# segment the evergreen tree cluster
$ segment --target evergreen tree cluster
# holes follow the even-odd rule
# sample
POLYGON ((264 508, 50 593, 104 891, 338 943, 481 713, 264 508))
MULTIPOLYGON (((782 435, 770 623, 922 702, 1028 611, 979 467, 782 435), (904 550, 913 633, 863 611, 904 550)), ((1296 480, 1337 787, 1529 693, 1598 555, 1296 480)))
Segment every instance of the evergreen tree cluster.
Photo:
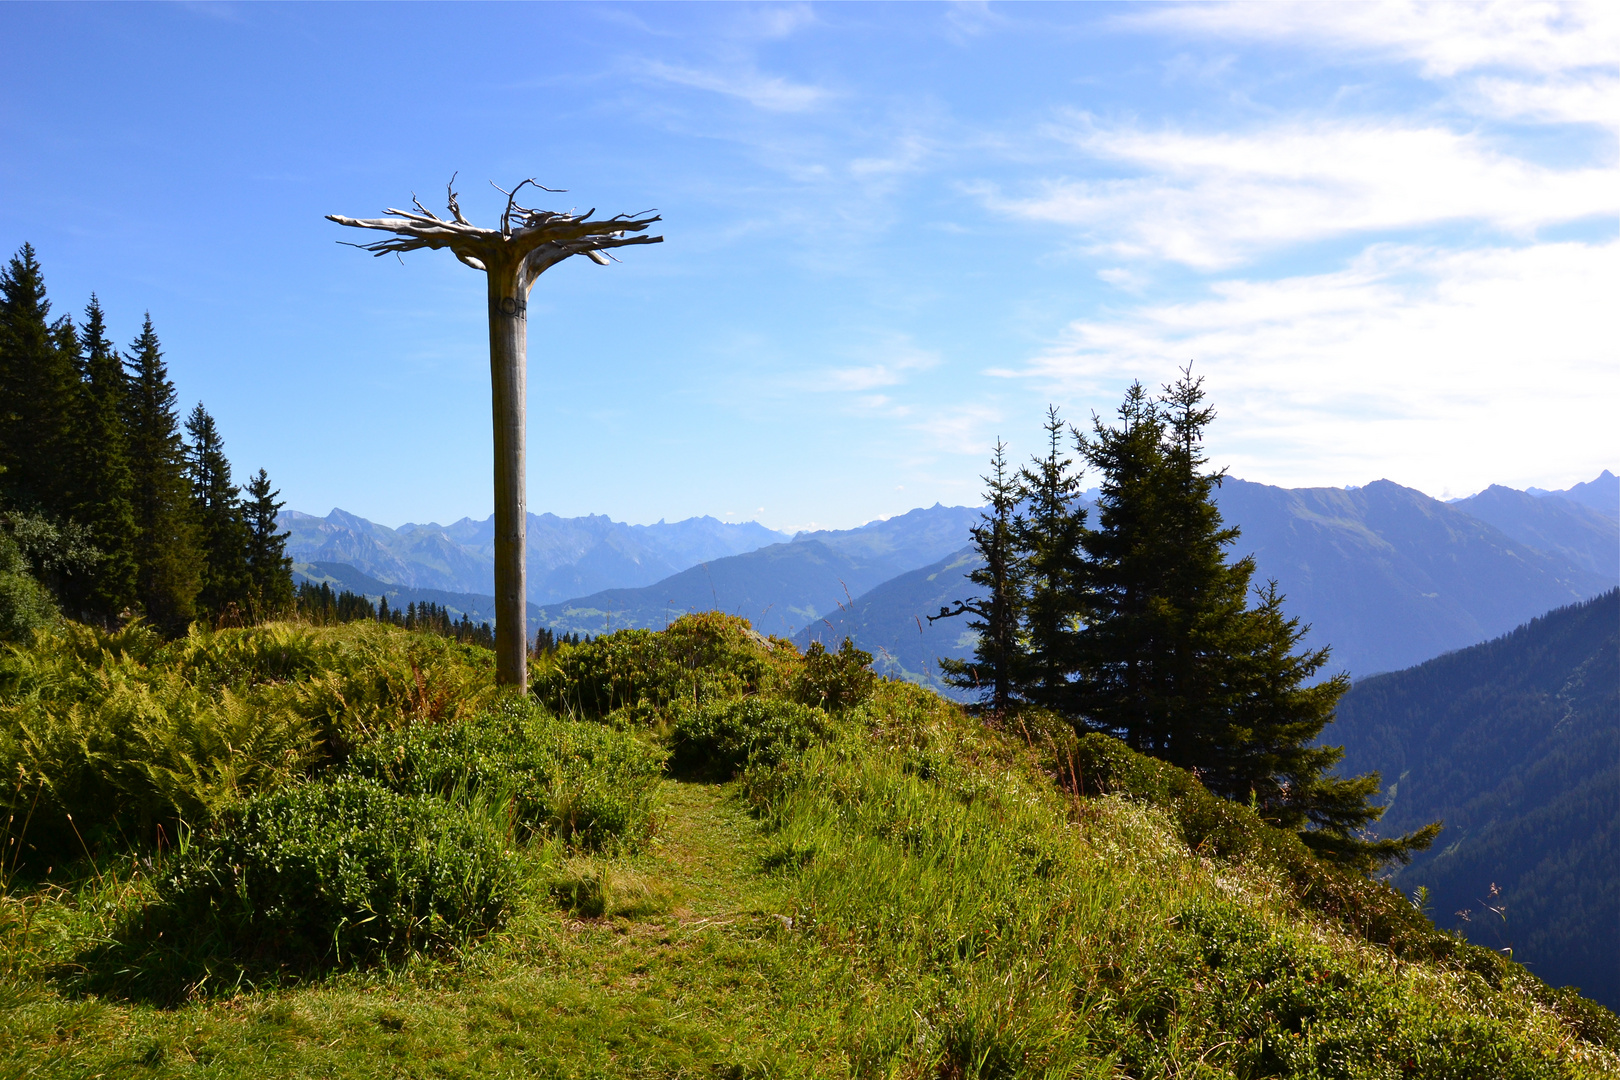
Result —
POLYGON ((568 633, 557 633, 547 627, 540 627, 537 632, 531 655, 537 656, 551 653, 561 646, 588 643, 594 639, 589 635, 581 636, 578 632, 568 633))
POLYGON ((376 621, 410 630, 419 630, 492 649, 494 640, 493 630, 488 622, 474 624, 465 612, 456 620, 446 608, 427 601, 408 603, 405 609, 390 608, 385 595, 374 605, 367 596, 346 589, 335 593, 328 583, 305 582, 298 585, 294 595, 294 610, 302 620, 319 625, 335 625, 364 620, 376 621))
POLYGON ((80 325, 67 317, 53 319, 40 265, 32 246, 25 244, 0 272, 0 515, 18 550, 30 551, 24 534, 48 529, 58 542, 33 545, 32 571, 69 615, 108 626, 136 614, 169 633, 180 633, 198 616, 223 623, 263 619, 290 609, 293 599, 285 533, 277 532, 278 493, 262 468, 243 488, 234 483, 216 423, 199 402, 181 428, 175 391, 149 314, 126 352, 113 346, 98 299, 92 294, 80 325))
POLYGON ((941 661, 947 683, 978 693, 983 706, 999 716, 1034 707, 1064 719, 1079 733, 1100 732, 1195 773, 1213 793, 1248 803, 1269 823, 1295 831, 1321 855, 1370 868, 1428 846, 1438 825, 1389 840, 1368 840, 1362 833, 1383 811, 1368 802, 1379 791, 1377 773, 1346 779, 1332 774, 1344 751, 1317 742, 1350 682, 1343 673, 1315 682, 1330 653, 1300 646, 1309 629, 1287 615, 1274 581, 1256 586, 1254 560, 1227 556, 1240 531, 1224 523, 1213 497, 1225 474, 1208 468, 1202 439, 1215 414, 1190 369, 1156 396, 1137 383, 1129 389, 1112 425, 1095 416, 1087 433, 1062 422, 1055 407, 1047 412, 1047 450, 1013 475, 999 441, 986 480, 988 506, 972 538, 984 564, 969 576, 981 592, 930 619, 968 615, 978 638, 974 659, 941 661), (1080 496, 1085 467, 1098 476, 1095 524, 1080 496))

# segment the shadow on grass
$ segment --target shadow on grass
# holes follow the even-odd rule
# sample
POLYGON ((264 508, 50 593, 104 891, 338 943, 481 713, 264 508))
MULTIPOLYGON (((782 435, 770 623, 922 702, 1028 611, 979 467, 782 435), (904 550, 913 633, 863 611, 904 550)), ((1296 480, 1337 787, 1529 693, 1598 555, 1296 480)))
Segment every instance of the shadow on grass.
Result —
POLYGON ((64 996, 112 998, 171 1009, 196 1000, 266 987, 298 985, 336 972, 363 966, 385 958, 343 958, 312 948, 306 940, 264 938, 248 944, 228 938, 216 928, 185 922, 156 904, 123 917, 106 940, 80 951, 70 960, 46 968, 43 974, 64 996))

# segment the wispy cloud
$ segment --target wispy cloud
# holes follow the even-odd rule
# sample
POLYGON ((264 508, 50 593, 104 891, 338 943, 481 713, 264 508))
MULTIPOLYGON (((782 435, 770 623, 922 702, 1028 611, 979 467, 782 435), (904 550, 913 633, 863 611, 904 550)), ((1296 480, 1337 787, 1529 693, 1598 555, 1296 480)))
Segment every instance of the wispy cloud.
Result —
POLYGON ((1148 10, 1127 15, 1119 21, 1141 28, 1313 44, 1339 52, 1374 52, 1415 60, 1427 76, 1444 77, 1487 68, 1502 68, 1543 74, 1620 64, 1620 14, 1612 3, 1578 4, 1500 0, 1489 4, 1431 3, 1280 3, 1190 4, 1148 10))
POLYGON ((1524 237, 1545 226, 1620 210, 1620 187, 1611 168, 1554 169, 1503 154, 1475 134, 1460 134, 1440 128, 1368 123, 1293 123, 1248 134, 1200 134, 1105 127, 1082 115, 1052 133, 1089 158, 1138 170, 1145 175, 1118 179, 1043 181, 1029 194, 1010 195, 986 186, 979 189, 988 206, 1011 216, 1078 227, 1096 248, 1124 255, 1160 258, 1203 269, 1230 267, 1258 253, 1319 239, 1471 220, 1524 237))
POLYGON ((1620 320, 1609 294, 1620 270, 1620 241, 1454 251, 1386 245, 1374 247, 1341 271, 1269 281, 1233 280, 1212 285, 1207 297, 1193 302, 1143 305, 1110 319, 1077 320, 1054 347, 1032 360, 1020 374, 1069 393, 1109 402, 1134 378, 1155 386, 1190 358, 1207 378, 1224 417, 1214 430, 1218 458, 1240 476, 1285 484, 1364 482, 1385 475, 1433 492, 1592 474, 1614 463, 1613 411, 1620 398, 1620 367, 1613 361, 1620 320))
POLYGON ((644 74, 664 82, 712 92, 740 99, 758 108, 774 112, 804 112, 814 109, 829 97, 829 92, 819 87, 793 82, 782 77, 763 74, 751 67, 739 67, 733 70, 714 70, 667 63, 655 60, 644 63, 641 69, 644 74))
POLYGON ((962 404, 932 409, 909 424, 912 429, 927 436, 938 449, 952 453, 970 452, 975 456, 981 456, 994 441, 996 426, 1005 420, 1005 415, 999 407, 989 404, 962 404))
MULTIPOLYGON (((906 338, 897 336, 872 349, 878 358, 873 362, 815 372, 803 383, 806 388, 832 392, 861 393, 902 384, 913 374, 935 367, 941 360, 937 353, 916 348, 906 338)), ((891 402, 887 396, 873 394, 865 402, 870 407, 890 406, 891 402)))

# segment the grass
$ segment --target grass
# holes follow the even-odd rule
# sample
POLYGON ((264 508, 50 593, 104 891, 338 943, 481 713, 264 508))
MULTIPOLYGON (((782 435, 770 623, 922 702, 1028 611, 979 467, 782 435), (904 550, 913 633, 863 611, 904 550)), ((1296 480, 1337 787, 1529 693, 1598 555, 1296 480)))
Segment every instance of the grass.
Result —
MULTIPOLYGON (((1613 1016, 1541 985, 1518 968, 1410 920, 1353 918, 1393 895, 1375 883, 1317 875, 1294 839, 1252 834, 1245 808, 1211 810, 1187 780, 1120 758, 1113 794, 1079 794, 1042 738, 986 730, 931 693, 885 682, 825 723, 813 743, 781 758, 757 756, 726 784, 662 778, 650 792, 651 828, 638 844, 589 848, 552 831, 515 845, 519 903, 501 928, 428 954, 412 953, 351 970, 281 971, 232 983, 228 966, 177 1005, 87 991, 98 950, 153 899, 157 874, 145 855, 82 859, 42 879, 16 880, 0 899, 0 1077, 180 1076, 397 1077, 1331 1077, 1352 1078, 1599 1077, 1620 1075, 1613 1016)), ((620 721, 645 703, 649 726, 621 730, 653 742, 680 728, 680 715, 651 716, 679 698, 614 700, 620 721)), ((768 659, 781 668, 791 660, 773 643, 768 659)))

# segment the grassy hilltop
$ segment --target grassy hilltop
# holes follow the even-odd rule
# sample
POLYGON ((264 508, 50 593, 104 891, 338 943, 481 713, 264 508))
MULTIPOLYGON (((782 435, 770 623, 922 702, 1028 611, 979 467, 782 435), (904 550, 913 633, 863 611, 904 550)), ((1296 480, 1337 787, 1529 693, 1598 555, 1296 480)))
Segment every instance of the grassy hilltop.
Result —
POLYGON ((856 652, 806 654, 724 615, 693 615, 661 633, 629 630, 537 658, 530 700, 497 694, 487 651, 370 622, 319 628, 291 622, 163 640, 139 627, 111 634, 68 625, 0 655, 0 763, 8 772, 0 930, 0 1076, 283 1076, 1596 1077, 1620 1075, 1620 1020, 1570 991, 1552 990, 1506 958, 1438 931, 1409 897, 1315 858, 1296 837, 1205 791, 1192 776, 1094 735, 1081 739, 1034 716, 996 728, 914 684, 875 680, 856 652))

